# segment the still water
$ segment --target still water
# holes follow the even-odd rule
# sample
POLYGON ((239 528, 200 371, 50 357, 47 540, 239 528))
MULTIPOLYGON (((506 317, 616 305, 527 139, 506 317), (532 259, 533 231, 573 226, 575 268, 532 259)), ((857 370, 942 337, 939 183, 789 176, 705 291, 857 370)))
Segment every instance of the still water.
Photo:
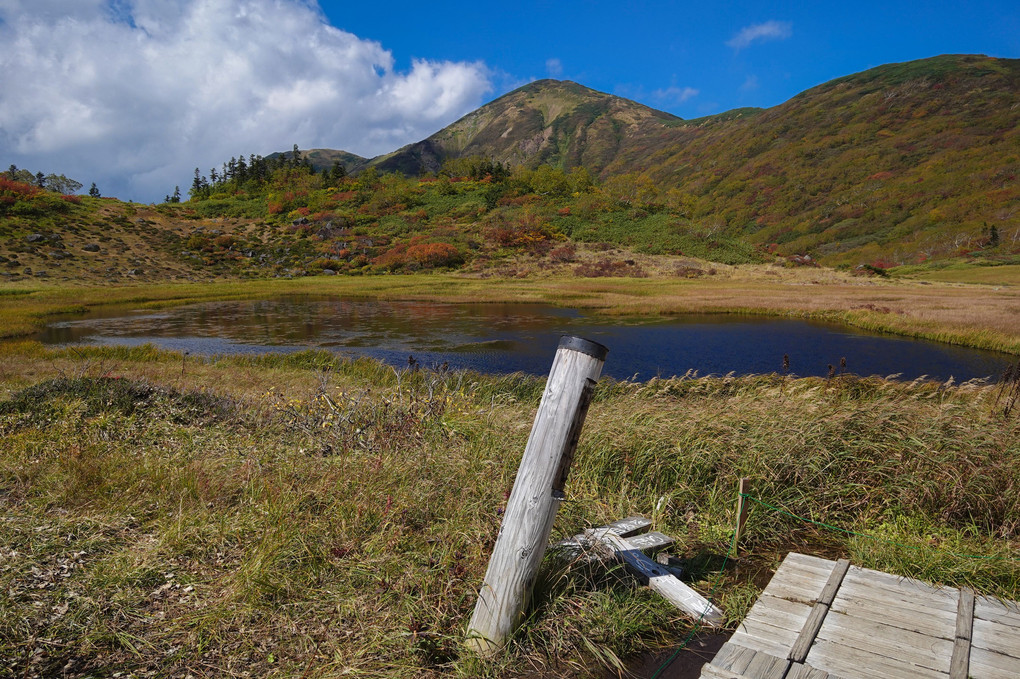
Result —
POLYGON ((491 373, 523 372, 547 375, 561 334, 578 335, 606 345, 610 351, 603 373, 619 379, 667 377, 695 370, 701 375, 781 372, 784 353, 790 357, 790 372, 799 375, 825 375, 845 357, 848 371, 861 375, 900 375, 903 380, 925 375, 936 380, 999 376, 1013 359, 1007 355, 885 335, 874 335, 834 324, 741 316, 691 315, 652 320, 607 319, 576 310, 529 304, 455 304, 299 298, 258 301, 204 303, 159 311, 113 311, 53 323, 37 339, 50 344, 84 343, 130 345, 149 343, 168 349, 199 354, 287 352, 311 348, 330 350, 346 356, 370 356, 398 366, 407 365, 410 355, 421 365, 471 369, 491 373))

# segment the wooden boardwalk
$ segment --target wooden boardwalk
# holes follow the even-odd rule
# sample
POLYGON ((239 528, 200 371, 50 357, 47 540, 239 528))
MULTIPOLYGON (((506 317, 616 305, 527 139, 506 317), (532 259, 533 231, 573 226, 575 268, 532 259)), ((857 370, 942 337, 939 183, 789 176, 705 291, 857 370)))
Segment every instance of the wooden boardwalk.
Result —
POLYGON ((879 676, 900 679, 948 678, 953 679, 1015 679, 1020 677, 1020 605, 974 595, 969 589, 936 588, 922 582, 793 552, 788 555, 739 628, 711 662, 702 668, 702 679, 872 679, 879 676))

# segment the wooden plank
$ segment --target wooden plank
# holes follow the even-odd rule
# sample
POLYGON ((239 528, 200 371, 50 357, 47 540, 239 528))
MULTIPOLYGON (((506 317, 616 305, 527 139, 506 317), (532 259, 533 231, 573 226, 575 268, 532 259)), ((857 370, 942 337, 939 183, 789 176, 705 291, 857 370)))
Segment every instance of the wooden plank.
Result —
POLYGON ((829 610, 854 617, 858 617, 916 632, 950 639, 954 638, 952 633, 956 617, 956 611, 944 610, 939 602, 935 608, 927 606, 923 600, 913 599, 893 593, 883 588, 873 588, 860 581, 853 583, 846 578, 829 610))
MULTIPOLYGON (((650 555, 675 544, 675 539, 657 531, 647 532, 652 522, 643 517, 635 516, 598 527, 593 530, 607 530, 625 538, 632 548, 642 551, 650 555)), ((593 562, 601 560, 605 556, 596 550, 582 533, 549 545, 549 550, 555 550, 561 558, 593 562)))
POLYGON ((975 609, 974 614, 975 618, 1015 627, 1020 627, 1020 603, 1009 601, 1003 601, 989 597, 979 596, 975 598, 975 609))
POLYGON ((813 582, 818 581, 823 585, 836 562, 824 562, 823 567, 813 563, 805 563, 798 560, 793 560, 787 557, 776 571, 776 575, 785 578, 791 577, 794 574, 813 582))
POLYGON ((624 539, 608 531, 587 531, 587 536, 599 549, 620 560, 633 572, 647 582, 647 586, 690 615, 710 626, 717 627, 723 624, 725 616, 719 609, 697 592, 680 581, 664 568, 638 550, 634 550, 624 539))
POLYGON ((632 537, 624 538, 631 549, 635 549, 643 552, 647 554, 667 548, 675 544, 674 539, 660 532, 653 531, 645 534, 632 537))
POLYGON ((1020 674, 1020 659, 1010 655, 972 646, 969 661, 969 675, 975 679, 1016 679, 1020 674))
POLYGON ((785 679, 844 679, 841 677, 803 663, 793 663, 785 679))
POLYGON ((955 642, 950 667, 950 679, 967 679, 969 670, 969 662, 974 609, 974 593, 972 589, 965 587, 960 590, 959 604, 955 630, 955 642))
POLYGON ((789 663, 783 659, 764 651, 757 650, 733 643, 727 642, 712 661, 713 665, 725 670, 756 679, 784 679, 789 663))
POLYGON ((703 679, 751 679, 742 674, 718 667, 710 663, 703 665, 700 676, 703 679))
POLYGON ((824 569, 818 568, 816 564, 806 564, 796 559, 790 559, 795 555, 791 553, 779 567, 763 593, 778 597, 813 605, 824 587, 835 563, 821 560, 829 566, 824 569))
POLYGON ((784 563, 799 565, 805 567, 813 567, 820 570, 829 571, 833 566, 835 562, 821 557, 794 552, 790 552, 784 560, 784 563))
POLYGON ((759 679, 784 679, 788 670, 790 663, 786 658, 780 658, 764 652, 757 652, 744 671, 747 676, 759 679))
MULTIPOLYGON (((799 629, 790 629, 775 625, 769 620, 756 617, 746 617, 738 627, 736 631, 775 645, 782 650, 777 655, 786 658, 799 634, 799 629)), ((754 647, 768 652, 770 648, 762 648, 754 647)))
POLYGON ((811 607, 806 604, 766 595, 762 595, 747 614, 744 620, 758 620, 797 633, 802 629, 811 611, 811 607))
POLYGON ((976 647, 994 651, 1020 659, 1020 628, 980 619, 974 619, 971 643, 972 647, 976 647))
POLYGON ((956 621, 959 590, 949 589, 934 594, 923 589, 913 589, 909 584, 894 588, 875 582, 871 582, 857 578, 852 578, 848 575, 838 593, 850 596, 857 595, 864 599, 868 599, 891 603, 900 608, 907 608, 921 615, 931 615, 947 621, 953 626, 956 621))
POLYGON ((835 565, 818 599, 791 649, 788 657, 792 662, 802 663, 806 658, 810 648, 829 611, 830 606, 849 568, 849 560, 841 559, 835 565))
POLYGON ((734 633, 729 642, 769 653, 778 657, 782 657, 787 654, 792 643, 781 643, 774 640, 756 635, 743 630, 741 625, 734 633))
POLYGON ((867 645, 854 640, 847 644, 818 637, 813 645, 807 662, 812 666, 847 679, 873 679, 880 677, 887 679, 947 679, 947 673, 907 662, 897 658, 874 654, 865 649, 867 645))
MULTIPOLYGON (((622 537, 628 537, 648 531, 652 524, 651 520, 641 516, 631 516, 596 528, 596 530, 608 530, 622 537)), ((591 547, 583 532, 563 540, 550 544, 550 549, 561 549, 591 547)))
POLYGON ((729 669, 732 667, 733 659, 744 651, 747 648, 736 644, 727 642, 720 648, 713 658, 711 662, 720 668, 729 669))
POLYGON ((882 656, 908 664, 920 666, 945 673, 949 668, 954 642, 941 638, 936 638, 836 613, 830 612, 818 634, 817 638, 843 645, 864 649, 871 655, 878 657, 882 656))
POLYGON ((725 666, 730 670, 744 674, 748 674, 745 670, 751 663, 754 658, 760 651, 737 645, 735 645, 731 648, 731 652, 729 655, 725 666))
POLYGON ((855 582, 862 582, 876 588, 882 588, 894 593, 906 594, 913 597, 922 596, 926 599, 930 599, 932 605, 942 606, 955 613, 957 606, 957 589, 949 587, 937 587, 921 581, 870 569, 861 568, 854 566, 847 575, 846 579, 847 583, 855 582))

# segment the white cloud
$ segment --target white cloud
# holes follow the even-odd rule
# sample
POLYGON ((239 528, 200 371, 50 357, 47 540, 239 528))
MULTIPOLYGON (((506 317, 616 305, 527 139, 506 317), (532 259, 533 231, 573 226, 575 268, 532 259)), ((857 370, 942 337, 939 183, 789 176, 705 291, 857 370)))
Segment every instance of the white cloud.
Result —
POLYGON ((746 92, 757 90, 759 87, 759 81, 757 76, 753 74, 747 76, 743 84, 741 85, 740 90, 746 92))
POLYGON ((763 23, 750 25, 743 28, 730 40, 726 44, 730 47, 738 50, 747 47, 756 41, 776 40, 789 38, 792 34, 792 24, 788 22, 771 20, 763 23))
POLYGON ((370 157, 427 136, 478 106, 491 87, 490 73, 482 63, 415 60, 408 71, 395 70, 393 55, 379 44, 329 26, 312 0, 0 0, 0 164, 71 175, 87 185, 95 180, 104 194, 147 201, 159 199, 179 183, 185 189, 196 165, 205 171, 240 153, 266 154, 293 146, 339 148, 370 157))
POLYGON ((551 58, 546 60, 546 70, 549 76, 553 78, 559 78, 563 73, 563 66, 561 60, 558 58, 551 58))
POLYGON ((652 98, 661 105, 678 105, 683 103, 698 95, 700 90, 689 87, 682 87, 672 86, 667 88, 657 89, 652 94, 652 98))

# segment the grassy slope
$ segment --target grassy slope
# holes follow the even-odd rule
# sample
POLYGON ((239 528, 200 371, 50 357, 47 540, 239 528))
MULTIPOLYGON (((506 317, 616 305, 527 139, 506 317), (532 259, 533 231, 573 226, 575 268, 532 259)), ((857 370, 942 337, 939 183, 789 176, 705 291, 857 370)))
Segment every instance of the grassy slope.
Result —
POLYGON ((1020 228, 1014 206, 1020 196, 1020 60, 947 55, 924 60, 887 65, 825 83, 768 110, 742 110, 690 121, 675 120, 638 104, 569 83, 538 81, 500 98, 425 140, 375 161, 379 167, 411 173, 437 169, 444 158, 475 154, 530 166, 543 162, 566 168, 582 165, 609 181, 624 174, 652 202, 682 204, 682 213, 700 227, 757 244, 777 244, 783 254, 808 253, 830 265, 883 262, 888 266, 950 257, 979 248, 993 225, 1016 246, 1020 228))
MULTIPOLYGON (((674 644, 688 632, 690 622, 622 574, 547 561, 530 615, 505 654, 488 664, 474 661, 460 644, 543 384, 536 378, 395 372, 371 361, 341 362, 326 353, 200 361, 146 348, 49 351, 28 343, 0 349, 0 498, 5 565, 0 570, 0 657, 14 676, 80 676, 104 674, 311 676, 576 676, 642 649, 674 644)), ((1020 481, 1020 419, 1004 415, 1004 396, 991 387, 898 384, 852 378, 787 380, 764 377, 600 385, 589 415, 554 532, 558 537, 629 514, 642 513, 679 542, 674 552, 688 560, 687 577, 697 589, 714 594, 734 625, 787 549, 849 557, 854 563, 1015 599, 1020 598, 1017 486, 1020 481), (874 541, 821 530, 755 505, 740 565, 715 576, 729 543, 736 480, 752 477, 754 494, 771 505, 880 538, 874 541), (953 552, 990 556, 994 559, 958 559, 953 552)))
POLYGON ((678 186, 692 198, 694 218, 722 218, 730 235, 740 234, 757 243, 779 243, 783 252, 811 252, 831 265, 883 259, 895 264, 951 255, 985 237, 990 224, 1011 233, 1020 228, 1010 207, 1020 196, 1018 133, 1020 129, 1020 60, 948 56, 914 62, 887 65, 815 87, 774 108, 729 122, 693 125, 677 130, 677 138, 663 148, 640 142, 608 168, 611 173, 639 169, 658 182, 678 186))

